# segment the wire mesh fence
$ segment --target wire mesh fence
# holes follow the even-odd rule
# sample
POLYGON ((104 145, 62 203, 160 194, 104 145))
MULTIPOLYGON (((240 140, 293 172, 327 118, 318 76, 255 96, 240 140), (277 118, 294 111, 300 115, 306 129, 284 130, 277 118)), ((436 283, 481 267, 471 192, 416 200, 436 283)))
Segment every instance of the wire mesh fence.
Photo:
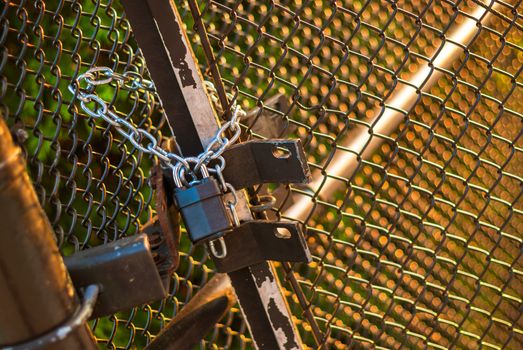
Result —
MULTIPOLYGON (((135 71, 144 74, 144 64, 119 3, 42 1, 31 3, 2 3, 2 65, 0 69, 2 78, 2 115, 8 122, 27 156, 28 168, 41 202, 54 228, 61 251, 65 255, 136 233, 154 214, 153 192, 148 177, 154 160, 135 149, 116 132, 101 123, 97 123, 76 107, 67 88, 73 78, 93 66, 110 66, 116 71, 135 71)), ((169 298, 162 302, 137 308, 91 322, 93 332, 102 348, 143 348, 213 274, 212 269, 205 266, 207 255, 203 248, 193 248, 185 236, 181 243, 182 247, 180 267, 174 277, 169 298)), ((112 103, 123 117, 128 115, 135 124, 148 130, 161 141, 171 136, 158 103, 153 100, 145 101, 142 94, 119 91, 115 86, 100 90, 103 97, 112 103)), ((239 315, 239 310, 235 307, 208 338, 209 344, 240 346, 250 341, 243 335, 246 327, 239 315)))
MULTIPOLYGON (((309 187, 265 186, 257 190, 271 192, 279 199, 271 214, 301 220, 307 225, 307 238, 314 262, 291 267, 301 289, 297 290, 279 264, 278 271, 303 342, 311 347, 368 349, 469 348, 518 349, 523 346, 522 292, 523 288, 522 152, 523 24, 519 2, 491 1, 209 1, 199 3, 225 86, 251 114, 243 123, 249 137, 299 137, 303 142, 315 180, 309 187), (322 331, 318 342, 312 334, 314 324, 322 331), (455 50, 443 60, 449 46, 455 50), (276 95, 282 103, 272 103, 276 95)), ((152 190, 148 178, 153 161, 104 125, 96 122, 76 108, 66 88, 72 78, 92 66, 108 66, 119 72, 131 70, 148 75, 120 3, 93 1, 24 1, 2 4, 1 111, 27 154, 29 170, 64 255, 135 233, 154 214, 152 190)), ((213 274, 213 267, 202 247, 192 247, 184 235, 182 242, 182 262, 174 277, 170 296, 165 301, 90 322, 101 348, 143 348, 213 274)), ((158 102, 110 86, 102 93, 120 113, 163 140, 170 136, 158 102)), ((253 348, 246 325, 235 306, 200 346, 204 348, 253 348)), ((197 35, 191 35, 202 69, 207 68, 197 35)), ((190 32, 193 22, 185 2, 178 6, 190 32)))

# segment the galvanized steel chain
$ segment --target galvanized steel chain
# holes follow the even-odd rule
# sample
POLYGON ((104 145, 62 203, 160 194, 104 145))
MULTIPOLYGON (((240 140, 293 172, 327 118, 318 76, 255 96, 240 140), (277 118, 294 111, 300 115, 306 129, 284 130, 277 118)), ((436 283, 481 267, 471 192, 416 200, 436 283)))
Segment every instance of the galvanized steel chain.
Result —
MULTIPOLYGON (((205 177, 211 173, 216 177, 224 194, 230 193, 232 198, 228 200, 226 205, 230 212, 234 226, 238 226, 240 222, 235 207, 238 201, 235 188, 223 178, 222 172, 226 165, 225 160, 222 155, 225 150, 239 139, 241 132, 239 121, 246 114, 237 103, 233 103, 231 119, 224 123, 202 153, 196 157, 184 157, 161 148, 153 135, 146 130, 135 126, 130 120, 121 117, 114 111, 110 105, 95 93, 96 87, 114 82, 121 88, 128 91, 142 91, 148 103, 150 99, 150 93, 154 91, 154 82, 145 79, 138 73, 129 71, 122 74, 115 72, 110 67, 95 67, 78 76, 68 87, 74 98, 80 101, 80 106, 84 112, 95 119, 102 119, 112 126, 137 149, 143 152, 155 155, 163 164, 171 169, 176 186, 191 186, 198 181, 198 173, 205 177), (94 107, 89 107, 90 103, 94 103, 94 107), (82 88, 83 82, 87 85, 82 88)), ((221 247, 221 252, 217 251, 213 241, 209 242, 209 247, 213 255, 219 258, 225 257, 226 249, 222 236, 219 240, 221 247)), ((220 112, 215 89, 212 83, 206 81, 206 87, 213 103, 220 112)))

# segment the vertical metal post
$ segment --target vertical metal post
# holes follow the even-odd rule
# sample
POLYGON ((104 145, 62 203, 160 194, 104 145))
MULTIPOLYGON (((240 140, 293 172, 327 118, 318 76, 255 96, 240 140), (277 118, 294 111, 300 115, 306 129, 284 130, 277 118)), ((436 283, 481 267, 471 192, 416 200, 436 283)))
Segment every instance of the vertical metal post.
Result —
MULTIPOLYGON (((167 0, 122 0, 125 10, 138 43, 145 57, 147 64, 173 132, 184 156, 192 156, 200 153, 220 128, 209 99, 206 94, 202 78, 174 2, 167 0)), ((276 275, 271 264, 266 262, 228 274, 248 325, 255 345, 259 349, 302 349, 301 341, 293 323, 291 316, 276 275)), ((246 197, 240 196, 237 206, 239 212, 248 215, 242 219, 251 219, 246 197)))
MULTIPOLYGON (((25 163, 20 149, 13 144, 9 130, 0 115, 0 291, 0 348, 27 342, 51 331, 68 320, 78 308, 78 299, 69 278, 54 238, 53 232, 46 215, 40 206, 34 189, 25 169, 25 163)), ((84 324, 62 339, 44 349, 97 349, 96 345, 88 327, 84 324)))

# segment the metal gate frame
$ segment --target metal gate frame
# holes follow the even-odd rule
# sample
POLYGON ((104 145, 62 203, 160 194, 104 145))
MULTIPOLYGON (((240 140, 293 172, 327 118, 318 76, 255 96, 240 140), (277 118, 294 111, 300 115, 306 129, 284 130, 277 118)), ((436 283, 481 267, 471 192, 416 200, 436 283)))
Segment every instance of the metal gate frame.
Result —
MULTIPOLYGON (((172 1, 157 1, 121 0, 124 4, 132 26, 147 28, 150 30, 135 30, 135 35, 149 64, 149 69, 160 94, 168 119, 175 121, 173 131, 184 155, 199 154, 220 127, 205 92, 203 82, 175 6, 172 1), (181 48, 186 51, 180 66, 173 62, 173 53, 178 53, 181 48)), ((357 129, 347 135, 342 146, 352 152, 338 153, 331 161, 329 167, 332 177, 315 181, 311 186, 315 192, 321 191, 322 195, 329 196, 336 188, 335 176, 351 177, 358 167, 357 154, 367 157, 385 140, 382 136, 390 135, 414 107, 422 94, 433 86, 449 66, 464 53, 481 28, 489 20, 499 3, 491 1, 482 3, 459 27, 450 30, 451 34, 429 62, 419 68, 411 82, 402 82, 388 98, 385 107, 374 112, 371 134, 366 127, 357 129)), ((271 262, 229 274, 257 348, 265 349, 293 349, 302 347, 271 262)), ((302 196, 285 214, 287 218, 306 220, 314 206, 310 196, 302 196)), ((247 208, 248 204, 243 196, 242 205, 247 208)), ((288 277, 292 279, 290 266, 284 265, 290 273, 288 277)))
MULTIPOLYGON (((203 80, 175 4, 172 0, 158 1, 122 0, 124 7, 137 41, 144 55, 171 128, 181 152, 185 156, 194 156, 202 152, 214 137, 220 128, 220 124, 215 115, 204 86, 203 80)), ((257 349, 299 349, 303 348, 271 262, 266 262, 239 270, 228 274, 257 349)), ((245 196, 239 191, 238 212, 241 220, 253 220, 245 196)), ((226 111, 233 105, 225 99, 222 92, 222 103, 228 103, 224 107, 226 111)), ((195 14, 196 19, 200 14, 195 14)), ((214 81, 221 84, 219 80, 214 81)))

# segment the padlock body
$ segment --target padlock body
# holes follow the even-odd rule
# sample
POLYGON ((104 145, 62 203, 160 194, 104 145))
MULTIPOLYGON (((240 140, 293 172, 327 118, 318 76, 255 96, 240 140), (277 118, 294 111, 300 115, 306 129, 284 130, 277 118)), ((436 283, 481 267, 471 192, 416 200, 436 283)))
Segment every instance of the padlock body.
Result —
POLYGON ((198 243, 212 240, 220 237, 233 228, 232 222, 223 201, 223 195, 216 180, 210 177, 203 179, 198 183, 190 187, 178 188, 174 189, 174 202, 179 209, 190 238, 193 243, 198 243))

